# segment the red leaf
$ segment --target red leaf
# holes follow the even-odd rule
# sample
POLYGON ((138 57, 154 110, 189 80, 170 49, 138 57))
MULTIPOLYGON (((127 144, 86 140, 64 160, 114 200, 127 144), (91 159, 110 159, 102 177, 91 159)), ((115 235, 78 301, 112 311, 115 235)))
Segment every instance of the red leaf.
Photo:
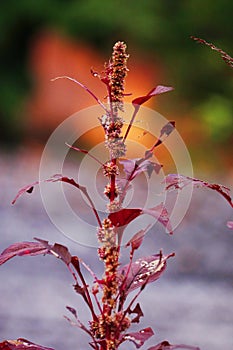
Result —
POLYGON ((160 222, 166 229, 169 233, 169 234, 173 234, 173 232, 171 224, 169 219, 169 215, 167 211, 167 210, 163 204, 164 203, 160 203, 160 204, 152 208, 148 209, 143 209, 142 213, 145 214, 151 215, 152 216, 160 222))
MULTIPOLYGON (((37 181, 24 187, 20 189, 15 197, 12 202, 14 205, 18 198, 26 192, 31 194, 34 188, 34 187, 40 183, 41 182, 37 181)), ((49 179, 43 181, 46 182, 53 182, 62 181, 62 175, 55 175, 49 179)))
POLYGON ((158 95, 173 90, 173 87, 168 87, 160 85, 156 86, 158 87, 152 89, 149 93, 143 96, 136 98, 132 101, 133 105, 141 105, 147 101, 152 97, 156 95, 158 95))
POLYGON ((178 349, 195 350, 200 350, 200 348, 198 347, 191 346, 182 344, 178 345, 171 345, 168 341, 164 341, 156 345, 149 348, 148 350, 173 350, 178 349))
POLYGON ((232 199, 230 195, 230 189, 222 185, 209 183, 205 181, 194 178, 183 176, 185 175, 174 174, 171 174, 167 175, 164 181, 167 185, 166 190, 172 189, 171 190, 177 189, 181 189, 188 185, 192 184, 195 187, 206 187, 216 191, 222 195, 228 202, 233 208, 233 204, 232 199))
POLYGON ((21 256, 28 255, 30 256, 50 254, 54 255, 62 260, 68 265, 71 261, 71 256, 68 250, 65 246, 55 243, 54 245, 50 245, 47 241, 40 239, 36 238, 37 242, 23 242, 15 243, 11 245, 3 251, 0 255, 0 265, 1 265, 10 259, 16 256, 21 256))
POLYGON ((157 175, 158 174, 162 167, 162 165, 142 158, 143 159, 137 158, 139 159, 128 159, 118 161, 122 164, 123 164, 124 170, 128 179, 131 181, 139 174, 143 172, 147 172, 149 179, 151 176, 153 171, 155 171, 157 175))
POLYGON ((40 243, 44 245, 44 247, 48 249, 49 253, 53 254, 54 255, 58 258, 59 258, 68 265, 71 263, 72 256, 71 255, 66 246, 56 243, 54 245, 50 245, 47 241, 37 238, 34 239, 40 242, 40 243))
MULTIPOLYGON (((43 181, 44 182, 57 182, 59 181, 68 183, 83 191, 84 191, 85 188, 76 183, 74 180, 67 177, 65 177, 60 174, 55 174, 50 178, 43 181)), ((26 192, 28 193, 32 193, 34 186, 38 185, 41 182, 37 181, 33 183, 26 186, 19 190, 16 196, 12 202, 14 205, 18 198, 26 192)))
POLYGON ((130 321, 133 323, 138 323, 140 322, 140 318, 144 316, 143 312, 142 311, 139 303, 137 303, 137 304, 133 310, 129 310, 128 313, 131 314, 137 314, 137 316, 130 321))
POLYGON ((162 202, 161 204, 149 209, 141 209, 137 208, 135 209, 120 209, 122 210, 116 212, 110 213, 108 217, 111 221, 114 226, 116 227, 120 227, 128 224, 140 215, 143 214, 147 214, 152 216, 160 222, 167 230, 170 234, 173 234, 171 224, 169 220, 169 215, 166 209, 163 204, 162 202))
POLYGON ((28 350, 26 349, 33 350, 54 350, 54 349, 38 345, 27 340, 22 338, 20 338, 16 340, 6 340, 0 343, 0 350, 15 350, 13 349, 20 350, 28 350))
POLYGON ((71 263, 71 259, 72 257, 68 250, 68 248, 60 244, 56 243, 55 243, 50 251, 51 252, 55 252, 58 256, 58 257, 64 261, 67 265, 71 263))
POLYGON ((126 139, 132 126, 137 114, 139 110, 141 105, 147 101, 152 97, 156 95, 160 94, 173 90, 173 88, 172 87, 160 86, 160 85, 155 88, 154 88, 146 95, 135 98, 132 102, 132 103, 134 107, 134 111, 132 116, 125 134, 123 138, 123 142, 125 142, 126 139))
POLYGON ((158 146, 162 144, 165 140, 171 133, 174 129, 175 127, 175 123, 174 121, 170 121, 164 126, 163 127, 160 132, 160 136, 159 138, 154 145, 150 149, 145 152, 145 158, 147 158, 147 159, 152 156, 154 149, 158 146))
POLYGON ((135 168, 136 160, 138 159, 123 159, 118 162, 123 165, 123 169, 126 174, 126 175, 130 175, 135 168))
POLYGON ((127 242, 126 246, 127 248, 130 244, 133 251, 139 248, 141 245, 143 241, 144 237, 146 233, 150 227, 152 225, 148 225, 146 228, 139 231, 127 242))
POLYGON ((48 254, 48 249, 42 243, 38 242, 18 242, 20 243, 15 243, 11 245, 3 251, 0 255, 0 265, 1 265, 10 259, 16 256, 20 256, 27 255, 33 256, 43 254, 48 254))
POLYGON ((170 345, 168 341, 164 341, 156 345, 149 348, 148 350, 164 350, 169 349, 170 345))
POLYGON ((153 162, 147 160, 143 162, 143 167, 146 167, 146 170, 149 178, 150 178, 154 170, 157 175, 161 169, 163 166, 163 165, 153 162))
POLYGON ((116 212, 110 213, 108 217, 114 226, 117 227, 123 226, 128 224, 142 213, 142 209, 121 209, 121 210, 116 212))
POLYGON ((227 223, 227 227, 230 229, 233 229, 233 221, 228 221, 227 223))
MULTIPOLYGON (((101 228, 101 221, 98 214, 97 210, 95 208, 94 204, 91 199, 85 187, 78 184, 74 179, 62 176, 61 174, 55 174, 50 178, 43 181, 44 182, 59 182, 59 181, 67 183, 75 187, 81 191, 86 197, 89 202, 94 213, 98 222, 98 223, 101 228)), ((27 192, 31 193, 35 185, 39 184, 38 180, 37 182, 34 183, 23 188, 18 192, 16 196, 12 202, 13 205, 19 197, 26 192, 27 192)))
POLYGON ((72 313, 72 314, 77 320, 77 311, 73 308, 69 306, 66 306, 67 310, 72 313))
POLYGON ((129 265, 125 265, 123 268, 119 269, 119 276, 123 277, 124 285, 124 290, 125 294, 126 294, 138 288, 142 287, 146 284, 156 281, 164 271, 166 267, 166 263, 167 259, 175 255, 174 253, 167 255, 169 256, 163 256, 162 253, 150 256, 139 259, 132 263, 129 269, 129 265), (126 276, 126 281, 125 279, 126 276))
POLYGON ((135 344, 136 348, 140 348, 150 337, 154 335, 154 334, 153 330, 149 327, 144 329, 143 329, 138 332, 135 332, 129 333, 123 336, 123 341, 127 340, 131 341, 135 344))
POLYGON ((19 191, 16 196, 12 202, 12 204, 16 204, 15 203, 20 196, 26 192, 28 193, 32 193, 32 192, 34 188, 34 186, 39 184, 39 181, 37 181, 33 183, 26 186, 19 190, 19 191))
POLYGON ((167 123, 161 130, 160 135, 160 139, 164 134, 168 136, 169 136, 174 129, 175 127, 175 121, 171 121, 167 123))

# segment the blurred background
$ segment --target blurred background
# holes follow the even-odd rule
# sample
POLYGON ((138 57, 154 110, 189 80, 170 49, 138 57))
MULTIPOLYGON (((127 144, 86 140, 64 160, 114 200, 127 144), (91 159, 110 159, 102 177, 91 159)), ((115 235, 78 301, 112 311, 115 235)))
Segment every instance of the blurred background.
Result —
POLYGON ((130 54, 127 92, 132 92, 134 96, 146 92, 157 84, 172 85, 176 91, 157 98, 151 106, 155 108, 169 119, 175 119, 177 127, 190 151, 194 165, 205 172, 212 171, 224 174, 227 170, 232 172, 233 116, 233 107, 232 90, 233 84, 232 69, 224 63, 218 54, 207 47, 198 44, 189 38, 192 35, 203 38, 221 48, 232 55, 233 28, 231 15, 233 10, 233 3, 228 0, 203 1, 199 0, 131 1, 111 1, 103 0, 100 5, 98 0, 74 1, 51 0, 38 2, 22 0, 18 2, 11 0, 1 3, 0 25, 1 73, 0 112, 0 140, 3 147, 10 149, 30 143, 44 143, 57 125, 69 115, 84 107, 93 104, 93 100, 86 93, 70 82, 62 81, 51 83, 50 79, 58 75, 69 75, 75 77, 95 91, 103 99, 105 92, 99 82, 90 75, 90 67, 101 71, 104 63, 109 57, 115 40, 125 40, 130 54))
MULTIPOLYGON (((60 0, 22 1, 7 0, 0 3, 0 90, 0 199, 0 250, 15 241, 30 240, 35 236, 62 243, 70 247, 71 252, 83 258, 93 256, 88 262, 97 269, 93 251, 67 239, 49 221, 38 191, 28 198, 22 198, 13 209, 10 203, 19 188, 37 179, 41 152, 51 132, 66 118, 81 109, 93 105, 93 99, 72 82, 62 80, 51 82, 52 78, 63 75, 72 76, 88 86, 103 100, 106 94, 104 87, 90 73, 91 68, 100 72, 111 54, 113 44, 118 40, 126 41, 130 58, 126 91, 136 97, 146 93, 157 84, 173 86, 175 91, 154 98, 147 106, 152 107, 169 120, 175 120, 177 129, 183 138, 191 155, 195 175, 212 182, 217 181, 229 187, 233 187, 233 159, 232 155, 233 137, 233 71, 216 52, 191 40, 191 34, 214 44, 232 56, 233 28, 232 24, 233 2, 229 0, 149 0, 145 1, 101 0, 60 0)), ((174 236, 170 238, 158 229, 157 234, 149 233, 141 253, 146 255, 157 252, 162 246, 166 254, 176 250, 176 258, 169 263, 169 268, 164 278, 146 291, 142 306, 145 316, 145 328, 153 319, 156 337, 149 345, 167 339, 172 343, 186 343, 200 346, 202 350, 232 350, 233 302, 232 284, 233 278, 232 253, 233 236, 226 226, 226 221, 232 219, 232 212, 226 201, 217 194, 207 190, 197 190, 194 194, 190 210, 174 236), (152 310, 151 305, 155 305, 156 311, 152 310)), ((86 340, 62 319, 66 303, 77 308, 84 318, 89 318, 72 289, 70 276, 55 259, 36 257, 32 258, 20 258, 1 267, 0 274, 0 339, 23 337, 59 350, 79 348, 86 348, 86 340)))

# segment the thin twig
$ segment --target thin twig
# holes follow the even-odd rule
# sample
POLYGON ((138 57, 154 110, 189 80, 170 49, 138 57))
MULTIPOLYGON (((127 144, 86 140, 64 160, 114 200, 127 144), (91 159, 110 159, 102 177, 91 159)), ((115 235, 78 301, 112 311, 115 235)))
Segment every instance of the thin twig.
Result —
POLYGON ((94 204, 87 191, 86 187, 82 186, 77 183, 72 179, 70 179, 66 177, 62 177, 60 181, 62 181, 70 184, 74 186, 80 190, 85 195, 89 202, 100 227, 102 227, 102 224, 97 211, 94 204))
MULTIPOLYGON (((116 300, 117 300, 123 291, 123 288, 125 284, 130 270, 132 265, 133 260, 134 250, 130 253, 130 261, 125 275, 121 285, 119 289, 118 296, 117 294, 116 300)), ((118 312, 122 310, 126 297, 126 296, 124 293, 123 296, 119 301, 118 312)))
POLYGON ((71 262, 77 272, 80 279, 82 283, 86 294, 85 295, 87 299, 87 305, 88 305, 91 312, 94 320, 96 320, 98 319, 94 311, 93 303, 92 302, 88 288, 88 287, 85 280, 79 267, 79 259, 77 257, 73 256, 71 262))
POLYGON ((136 109, 136 107, 133 108, 135 108, 129 124, 127 128, 126 132, 123 138, 123 143, 124 143, 126 139, 131 128, 135 118, 139 110, 138 106, 139 108, 138 104, 136 109))
POLYGON ((107 108, 105 106, 95 94, 85 85, 75 79, 68 76, 58 76, 58 77, 51 79, 51 81, 55 81, 59 79, 67 79, 72 81, 77 84, 89 93, 97 102, 106 112, 108 112, 107 108))
POLYGON ((84 150, 73 146, 67 143, 65 143, 69 148, 82 153, 87 154, 87 155, 98 163, 102 166, 103 166, 103 163, 99 161, 96 157, 89 153, 89 151, 84 150))

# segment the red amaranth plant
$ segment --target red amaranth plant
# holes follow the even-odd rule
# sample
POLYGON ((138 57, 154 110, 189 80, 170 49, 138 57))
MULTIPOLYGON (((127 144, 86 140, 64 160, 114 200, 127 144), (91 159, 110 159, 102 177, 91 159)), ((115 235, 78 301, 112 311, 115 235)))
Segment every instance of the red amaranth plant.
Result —
MULTIPOLYGON (((162 251, 152 255, 135 259, 135 251, 139 249, 147 232, 152 227, 149 225, 132 235, 126 246, 130 248, 128 265, 120 266, 120 256, 122 248, 122 238, 126 226, 138 217, 145 214, 153 216, 171 235, 173 231, 168 210, 163 202, 151 208, 127 208, 124 203, 127 192, 132 182, 139 174, 145 173, 149 178, 154 171, 157 175, 163 166, 150 160, 156 150, 174 130, 176 124, 172 121, 164 125, 157 140, 145 153, 142 157, 135 159, 126 159, 126 141, 141 105, 154 96, 173 90, 173 87, 157 86, 145 95, 133 99, 133 114, 124 134, 122 130, 124 123, 121 113, 124 109, 125 83, 128 55, 126 51, 126 45, 122 42, 118 42, 114 45, 111 59, 105 66, 103 74, 92 72, 107 88, 108 104, 103 104, 99 98, 83 84, 70 77, 57 77, 70 79, 86 90, 97 102, 103 109, 104 113, 99 119, 105 135, 105 145, 109 154, 109 159, 103 164, 85 150, 69 145, 70 149, 87 154, 101 164, 103 175, 109 180, 103 191, 107 200, 108 215, 102 220, 86 187, 63 175, 55 175, 43 181, 50 182, 65 182, 81 192, 86 198, 96 218, 98 246, 97 254, 104 266, 104 275, 98 278, 80 257, 70 253, 67 247, 57 243, 51 244, 47 241, 36 238, 34 242, 13 243, 0 254, 0 265, 16 256, 52 255, 63 261, 73 278, 75 292, 80 295, 90 312, 91 318, 88 325, 83 324, 73 307, 67 306, 67 310, 71 313, 72 318, 66 317, 69 322, 79 327, 90 336, 90 346, 96 350, 117 350, 123 342, 129 341, 139 348, 154 334, 152 328, 148 327, 135 332, 129 330, 132 323, 139 323, 143 314, 140 304, 136 301, 147 285, 160 278, 167 266, 167 260, 175 255, 173 252, 165 256, 162 251), (85 276, 85 269, 93 278, 93 286, 88 285, 85 276), (123 167, 124 176, 122 176, 119 166, 123 167)), ((166 191, 181 189, 191 183, 197 187, 206 187, 216 191, 220 194, 233 206, 229 189, 221 185, 213 184, 182 175, 170 174, 165 177, 164 182, 166 191)), ((6 340, 0 343, 0 349, 5 350, 22 349, 41 350, 54 350, 33 343, 21 338, 17 340, 6 340)), ((167 340, 149 348, 148 350, 166 350, 183 349, 198 350, 198 347, 180 344, 172 345, 167 340)), ((21 189, 16 196, 13 203, 26 192, 31 193, 33 189, 39 182, 37 181, 21 189)), ((229 221, 228 226, 233 225, 229 221)))

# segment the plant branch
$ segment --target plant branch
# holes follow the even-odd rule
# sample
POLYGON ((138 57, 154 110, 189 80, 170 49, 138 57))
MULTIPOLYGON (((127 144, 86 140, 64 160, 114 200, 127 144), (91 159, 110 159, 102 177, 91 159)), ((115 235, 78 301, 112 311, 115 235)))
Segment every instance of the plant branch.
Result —
POLYGON ((108 112, 107 108, 105 106, 95 94, 85 85, 75 79, 68 76, 58 76, 58 77, 51 79, 51 81, 55 81, 59 79, 67 79, 71 81, 72 81, 77 84, 90 94, 97 102, 106 112, 108 112))
POLYGON ((123 139, 123 143, 125 142, 131 128, 138 112, 139 111, 139 107, 140 106, 136 105, 133 107, 135 108, 129 124, 126 131, 124 136, 123 139))
POLYGON ((94 309, 90 295, 88 288, 88 287, 80 269, 79 264, 79 260, 76 256, 72 256, 71 262, 78 274, 83 285, 84 291, 85 291, 85 295, 87 300, 87 305, 88 305, 90 310, 92 314, 93 319, 96 320, 97 320, 97 317, 94 311, 94 309))

